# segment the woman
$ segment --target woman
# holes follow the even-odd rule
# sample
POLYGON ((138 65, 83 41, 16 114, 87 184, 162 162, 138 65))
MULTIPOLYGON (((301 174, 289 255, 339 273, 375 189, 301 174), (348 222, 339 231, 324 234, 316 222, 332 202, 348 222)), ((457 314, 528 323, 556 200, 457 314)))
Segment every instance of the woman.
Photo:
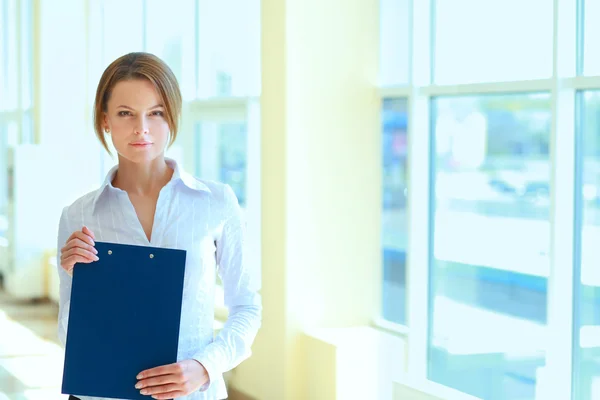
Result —
POLYGON ((199 180, 188 174, 173 160, 165 158, 165 149, 176 139, 182 102, 179 86, 173 73, 163 61, 149 53, 130 53, 114 61, 103 73, 96 94, 94 114, 95 133, 103 146, 110 153, 107 143, 109 137, 118 153, 118 164, 111 170, 100 188, 83 196, 63 210, 59 223, 58 247, 60 286, 59 338, 65 346, 73 268, 76 263, 92 263, 99 259, 94 244, 94 240, 125 244, 182 249, 187 251, 185 276, 177 363, 140 371, 136 387, 143 394, 158 399, 223 399, 227 397, 222 374, 236 366, 250 355, 250 348, 261 323, 261 304, 258 283, 252 280, 243 253, 244 229, 237 198, 229 186, 221 183, 199 180), (213 341, 214 297, 217 271, 223 283, 226 305, 229 309, 228 322, 213 341))

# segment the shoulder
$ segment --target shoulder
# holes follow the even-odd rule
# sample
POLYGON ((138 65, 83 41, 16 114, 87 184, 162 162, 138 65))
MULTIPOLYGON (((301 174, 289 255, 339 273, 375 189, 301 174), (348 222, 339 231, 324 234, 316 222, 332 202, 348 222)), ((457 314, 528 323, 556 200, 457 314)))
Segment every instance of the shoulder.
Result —
POLYGON ((68 220, 80 220, 84 218, 88 214, 91 212, 94 201, 99 193, 100 189, 96 189, 81 196, 75 200, 70 204, 64 206, 62 213, 62 217, 68 220))
POLYGON ((189 175, 190 179, 191 179, 193 184, 198 191, 208 193, 210 197, 212 202, 219 204, 220 203, 224 204, 229 203, 233 201, 237 203, 237 198, 232 188, 229 184, 222 182, 213 180, 201 179, 195 176, 189 175))
POLYGON ((233 189, 229 184, 220 181, 201 179, 193 176, 194 183, 198 193, 202 193, 203 196, 207 196, 210 200, 210 207, 211 211, 217 218, 226 220, 233 216, 239 216, 241 211, 238 199, 233 189))

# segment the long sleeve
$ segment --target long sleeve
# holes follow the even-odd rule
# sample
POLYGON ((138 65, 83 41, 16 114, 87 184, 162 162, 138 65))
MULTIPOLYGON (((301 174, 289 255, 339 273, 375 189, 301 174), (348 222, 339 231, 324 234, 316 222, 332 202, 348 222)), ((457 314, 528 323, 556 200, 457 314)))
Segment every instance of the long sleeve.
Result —
POLYGON ((234 368, 251 355, 251 346, 261 325, 262 311, 261 297, 259 293, 260 283, 256 276, 250 270, 245 260, 244 242, 245 228, 237 198, 229 185, 225 185, 224 192, 225 207, 224 212, 225 217, 220 236, 216 240, 216 252, 219 275, 223 283, 225 305, 229 311, 229 316, 224 326, 212 343, 193 357, 203 365, 209 374, 209 383, 200 390, 206 390, 219 375, 234 368))
POLYGON ((71 291, 72 277, 60 266, 61 248, 65 245, 67 240, 70 235, 67 213, 67 208, 65 207, 62 212, 59 224, 57 244, 57 265, 59 280, 59 304, 58 327, 58 338, 64 347, 66 344, 66 340, 71 291))

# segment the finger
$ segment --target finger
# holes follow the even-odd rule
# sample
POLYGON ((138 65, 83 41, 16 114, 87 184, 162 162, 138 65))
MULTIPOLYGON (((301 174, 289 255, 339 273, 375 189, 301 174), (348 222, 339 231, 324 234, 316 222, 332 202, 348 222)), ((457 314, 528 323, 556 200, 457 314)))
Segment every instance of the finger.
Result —
POLYGON ((81 231, 76 231, 71 234, 71 235, 67 241, 67 244, 75 239, 78 239, 92 246, 96 245, 93 239, 90 235, 86 234, 81 231))
POLYGON ((76 237, 93 246, 95 245, 95 243, 93 233, 90 236, 91 231, 87 230, 87 227, 85 230, 90 233, 86 233, 83 231, 79 231, 75 232, 76 236, 76 237))
POLYGON ((186 394, 185 392, 181 391, 173 391, 168 393, 158 394, 151 396, 155 399, 163 399, 167 400, 170 399, 174 399, 185 396, 186 394))
POLYGON ((82 229, 82 232, 87 235, 91 237, 94 241, 95 240, 95 236, 93 232, 86 226, 85 225, 82 229))
POLYGON ((175 363, 157 367, 143 371, 137 375, 137 380, 149 378, 156 376, 172 374, 179 374, 183 372, 181 365, 177 363, 175 363))
POLYGON ((68 273, 72 273, 73 268, 74 269, 75 264, 89 264, 92 262, 88 260, 81 258, 82 259, 76 258, 81 256, 73 256, 73 258, 70 258, 66 260, 61 263, 61 267, 68 273))
POLYGON ((90 259, 81 255, 75 254, 68 257, 63 257, 61 261, 61 267, 67 271, 72 270, 77 263, 83 263, 88 264, 98 260, 90 259))
POLYGON ((178 384, 184 382, 183 375, 170 374, 166 375, 162 375, 157 377, 143 379, 138 382, 135 387, 138 389, 142 389, 152 387, 164 385, 173 383, 178 384))
POLYGON ((66 243, 66 244, 61 250, 61 252, 65 252, 72 248, 79 248, 90 251, 91 252, 95 254, 97 254, 97 250, 93 245, 89 244, 89 242, 84 241, 78 238, 75 238, 66 243))
POLYGON ((72 240, 76 238, 79 238, 91 244, 93 244, 93 237, 90 235, 83 232, 83 230, 79 230, 81 231, 74 231, 67 240, 67 242, 72 240))
POLYGON ((62 268, 66 270, 67 272, 72 271, 75 265, 79 263, 82 264, 88 264, 94 262, 89 260, 88 259, 78 255, 74 255, 67 259, 62 263, 61 264, 62 268))
POLYGON ((91 251, 75 247, 77 248, 72 248, 63 253, 62 257, 63 256, 65 260, 74 255, 80 256, 90 260, 90 262, 98 260, 98 256, 92 252, 91 251))
POLYGON ((169 384, 146 387, 139 392, 143 395, 151 395, 167 393, 181 390, 183 389, 180 384, 170 383, 169 384))

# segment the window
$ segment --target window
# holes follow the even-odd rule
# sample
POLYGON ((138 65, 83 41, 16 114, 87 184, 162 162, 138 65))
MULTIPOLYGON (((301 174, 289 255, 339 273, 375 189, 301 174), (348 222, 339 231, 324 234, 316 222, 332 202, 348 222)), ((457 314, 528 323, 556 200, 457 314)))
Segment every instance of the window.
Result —
POLYGON ((535 399, 537 369, 545 365, 545 345, 547 314, 547 280, 549 275, 550 217, 550 158, 551 104, 549 94, 497 95, 436 98, 432 103, 434 157, 433 161, 435 204, 434 213, 433 256, 431 270, 429 357, 428 374, 430 379, 481 398, 490 399, 535 399))
POLYGON ((145 23, 146 41, 146 51, 153 53, 165 61, 173 71, 179 82, 184 100, 192 100, 195 96, 195 73, 194 69, 196 52, 194 44, 195 24, 195 0, 178 1, 176 7, 170 6, 166 8, 163 0, 146 0, 146 18, 145 23))
POLYGON ((517 80, 549 78, 552 74, 553 22, 553 0, 502 0, 496 1, 466 0, 436 0, 434 13, 435 29, 434 39, 435 45, 434 82, 440 84, 472 83, 517 80))
MULTIPOLYGON (((24 109, 31 109, 33 106, 33 45, 33 0, 21 0, 21 47, 21 72, 22 76, 21 101, 21 107, 24 109)), ((31 142, 33 142, 33 133, 31 136, 31 142)))
POLYGON ((401 329, 408 324, 407 317, 406 273, 408 245, 407 241, 408 209, 407 201, 408 195, 407 156, 408 148, 407 99, 402 87, 409 83, 410 75, 410 52, 411 0, 381 0, 379 4, 380 32, 379 63, 379 84, 386 92, 381 101, 381 123, 380 127, 382 180, 381 229, 381 254, 382 266, 381 309, 377 318, 379 324, 401 329))
POLYGON ((579 339, 574 351, 576 355, 575 372, 575 388, 578 399, 594 399, 600 397, 600 360, 596 357, 600 347, 600 275, 598 268, 598 261, 600 257, 598 250, 600 223, 600 92, 592 91, 581 94, 583 101, 581 126, 579 160, 581 164, 580 172, 579 205, 580 218, 577 218, 581 236, 580 247, 575 251, 580 251, 579 264, 575 266, 579 269, 579 279, 576 283, 578 289, 574 292, 579 296, 575 299, 576 305, 576 316, 575 320, 578 324, 578 333, 574 336, 579 339))
POLYGON ((382 256, 383 262, 382 317, 386 320, 397 324, 406 325, 406 262, 407 240, 407 144, 407 126, 406 99, 385 99, 383 103, 382 116, 382 174, 383 189, 382 198, 382 256))
POLYGON ((195 161, 195 175, 206 179, 219 181, 230 185, 235 193, 241 206, 245 207, 247 195, 247 153, 248 147, 246 122, 231 122, 225 123, 201 122, 196 125, 194 149, 196 153, 194 157, 195 161))
POLYGON ((6 268, 12 267, 10 255, 13 250, 11 246, 13 227, 11 219, 12 201, 12 159, 10 155, 11 149, 20 144, 34 142, 33 112, 33 73, 32 69, 33 49, 32 0, 0 0, 0 274, 8 272, 6 268))
MULTIPOLYGON (((427 378, 486 400, 528 400, 554 398, 581 400, 600 398, 600 288, 600 279, 596 279, 599 220, 596 216, 600 203, 600 58, 598 52, 600 2, 596 0, 544 0, 518 1, 440 0, 408 2, 408 59, 400 61, 402 17, 405 0, 381 0, 381 67, 387 77, 380 79, 380 96, 386 110, 392 107, 390 99, 406 98, 410 151, 406 168, 409 173, 408 207, 410 240, 406 242, 406 302, 386 302, 390 292, 385 271, 383 313, 388 321, 405 312, 408 316, 407 369, 412 376, 427 378), (406 81, 400 73, 405 62, 409 72, 406 81)), ((384 228, 384 249, 402 241, 399 227, 384 228)), ((389 190, 384 172, 383 193, 389 190)))
MULTIPOLYGON (((247 248, 246 260, 256 279, 261 280, 261 238, 260 231, 261 227, 260 184, 260 129, 258 117, 260 111, 257 102, 249 102, 244 118, 229 116, 223 120, 206 118, 201 118, 199 122, 195 122, 193 140, 187 142, 194 153, 188 157, 195 161, 192 170, 199 178, 222 182, 230 185, 239 201, 248 234, 246 238, 247 248)), ((218 305, 222 302, 217 292, 218 305)))
MULTIPOLYGON (((144 21, 145 13, 144 0, 132 0, 128 1, 114 0, 103 0, 102 5, 102 12, 101 16, 102 20, 103 44, 102 49, 104 55, 103 60, 104 69, 113 61, 119 57, 130 52, 144 50, 144 21)), ((162 29, 162 23, 159 29, 162 29)))
MULTIPOLYGON (((9 239, 10 235, 9 226, 9 214, 11 203, 10 195, 11 191, 10 184, 10 177, 9 170, 11 169, 8 162, 4 161, 0 167, 0 270, 5 270, 9 260, 9 239)), ((6 155, 8 155, 8 140, 7 127, 0 123, 0 159, 5 160, 7 159, 6 155)))
POLYGON ((18 44, 17 21, 17 0, 4 0, 0 2, 0 93, 3 93, 0 97, 0 110, 10 111, 18 109, 19 90, 18 67, 19 60, 18 56, 18 44))
POLYGON ((409 79, 409 29, 410 25, 409 6, 409 0, 380 0, 380 60, 381 65, 380 74, 380 84, 384 86, 407 84, 409 79))
POLYGON ((256 0, 198 0, 197 40, 198 58, 198 81, 197 98, 223 97, 256 96, 260 91, 260 3, 256 0))
POLYGON ((598 46, 600 35, 600 24, 597 22, 600 14, 600 2, 596 0, 579 0, 583 10, 583 14, 584 18, 583 23, 584 36, 583 47, 583 71, 585 75, 600 75, 600 54, 598 51, 598 46))

